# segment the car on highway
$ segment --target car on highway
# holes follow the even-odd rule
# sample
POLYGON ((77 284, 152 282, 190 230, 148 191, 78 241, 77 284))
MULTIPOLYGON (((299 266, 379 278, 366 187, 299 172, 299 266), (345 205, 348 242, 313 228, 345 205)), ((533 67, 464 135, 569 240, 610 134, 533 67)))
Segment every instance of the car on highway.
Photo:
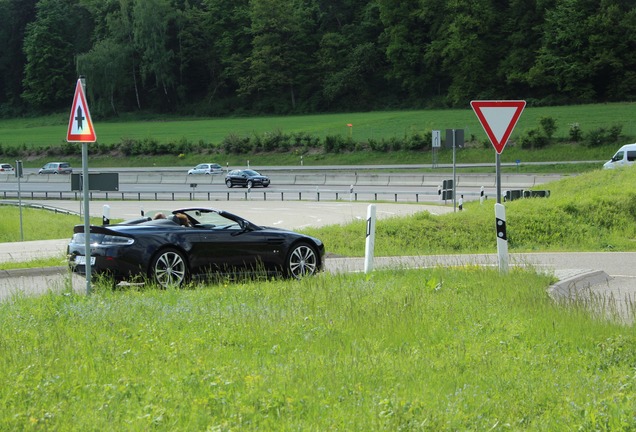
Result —
POLYGON ((51 162, 46 164, 41 168, 39 169, 38 174, 72 174, 72 169, 70 163, 66 162, 51 162))
POLYGON ((243 169, 241 170, 232 170, 226 175, 225 182, 227 187, 230 188, 236 185, 249 188, 256 186, 268 187, 270 184, 270 178, 251 169, 243 169))
POLYGON ((14 173, 14 169, 12 165, 7 163, 0 163, 0 174, 7 174, 14 173))
MULTIPOLYGON (((91 276, 105 275, 119 281, 140 279, 153 282, 163 288, 181 286, 194 278, 204 278, 216 275, 233 276, 246 275, 267 275, 274 274, 296 279, 315 274, 322 270, 325 250, 323 243, 317 238, 284 229, 260 226, 232 213, 212 208, 184 208, 173 211, 166 216, 153 218, 144 217, 115 224, 90 227, 90 250, 91 276)), ((86 255, 84 225, 76 225, 67 249, 68 263, 73 272, 86 274, 86 255)))
POLYGON ((187 174, 190 175, 197 175, 201 174, 206 175, 220 174, 223 173, 223 169, 221 165, 214 163, 202 163, 189 170, 187 174))

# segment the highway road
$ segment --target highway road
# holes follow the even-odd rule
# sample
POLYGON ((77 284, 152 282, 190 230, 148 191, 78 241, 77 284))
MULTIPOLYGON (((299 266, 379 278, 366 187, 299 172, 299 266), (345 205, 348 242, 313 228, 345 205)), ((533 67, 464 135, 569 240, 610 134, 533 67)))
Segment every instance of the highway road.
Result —
MULTIPOLYGON (((424 172, 412 166, 393 165, 393 170, 378 172, 366 166, 330 168, 322 167, 309 169, 305 167, 267 167, 259 168, 262 173, 270 176, 272 183, 269 188, 254 188, 249 191, 241 187, 226 188, 223 175, 205 176, 188 176, 181 169, 120 169, 117 193, 121 199, 193 199, 202 194, 209 199, 279 199, 330 200, 347 199, 372 201, 377 200, 438 202, 440 188, 446 180, 455 179, 457 196, 464 194, 466 200, 479 198, 482 190, 487 197, 495 198, 496 194, 495 173, 483 174, 465 173, 453 175, 447 172, 424 172)), ((24 198, 79 198, 79 193, 72 193, 70 177, 59 175, 39 175, 31 173, 26 175, 19 185, 15 178, 9 177, 0 178, 0 198, 17 198, 19 188, 24 198)), ((545 174, 507 174, 501 176, 501 190, 529 188, 560 179, 561 175, 545 174)), ((94 192, 96 198, 108 198, 114 194, 105 192, 94 192)))

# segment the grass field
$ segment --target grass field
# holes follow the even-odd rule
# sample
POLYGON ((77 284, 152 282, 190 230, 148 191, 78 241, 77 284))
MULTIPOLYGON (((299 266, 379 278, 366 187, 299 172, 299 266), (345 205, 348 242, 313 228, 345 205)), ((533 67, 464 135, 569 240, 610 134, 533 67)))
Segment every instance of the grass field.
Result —
MULTIPOLYGON (((191 142, 203 142, 217 144, 230 135, 249 136, 279 131, 286 133, 302 132, 323 138, 328 135, 351 136, 354 141, 364 142, 371 138, 376 139, 409 136, 415 133, 424 133, 434 129, 464 129, 467 140, 473 135, 480 142, 487 142, 487 137, 472 110, 468 107, 463 110, 435 110, 329 114, 305 116, 200 119, 167 117, 139 120, 139 116, 118 121, 94 121, 99 144, 119 143, 124 138, 153 138, 163 143, 186 139, 191 142)), ((626 140, 636 139, 636 103, 615 103, 558 107, 526 108, 502 156, 502 161, 607 160, 618 146, 614 144, 595 149, 569 145, 563 145, 535 151, 524 151, 514 146, 515 139, 525 132, 538 127, 540 118, 551 117, 557 121, 556 139, 566 140, 571 124, 578 124, 584 133, 600 128, 608 128, 619 123, 626 140)), ((62 113, 42 118, 0 120, 0 146, 6 148, 19 146, 34 148, 61 144, 65 140, 69 114, 62 113)), ((375 154, 362 154, 306 155, 306 164, 409 163, 430 163, 430 153, 416 155, 404 152, 375 154)), ((252 165, 285 164, 300 164, 299 155, 255 155, 235 156, 222 154, 209 156, 218 159, 218 163, 245 164, 245 159, 252 159, 252 165)), ((201 162, 200 155, 185 155, 182 159, 169 157, 118 159, 117 166, 171 166, 175 165, 186 166, 201 162)), ((463 162, 494 161, 494 151, 489 145, 470 152, 462 152, 463 162)), ((36 167, 45 161, 29 159, 25 161, 27 167, 36 167)), ((442 152, 442 162, 451 161, 450 152, 442 152)), ((94 162, 95 166, 114 162, 105 158, 94 162)), ((80 159, 70 160, 77 166, 80 159)))
POLYGON ((188 290, 113 291, 98 287, 93 295, 48 295, 38 298, 14 298, 0 306, 0 401, 0 429, 185 431, 198 430, 533 430, 633 430, 636 426, 633 408, 636 401, 634 331, 589 313, 588 304, 560 305, 548 299, 545 289, 551 278, 528 271, 514 271, 505 277, 490 269, 383 270, 369 275, 323 275, 298 282, 264 281, 198 286, 188 290))

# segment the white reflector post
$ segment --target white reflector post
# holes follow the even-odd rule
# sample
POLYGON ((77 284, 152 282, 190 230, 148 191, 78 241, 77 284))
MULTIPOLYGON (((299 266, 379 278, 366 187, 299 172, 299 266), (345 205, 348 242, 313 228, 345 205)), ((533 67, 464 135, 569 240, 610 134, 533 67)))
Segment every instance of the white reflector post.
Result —
POLYGON ((496 225, 497 241, 498 261, 500 273, 508 273, 508 246, 506 226, 505 206, 496 202, 495 207, 496 225))
POLYGON ((102 220, 103 225, 108 225, 110 222, 110 206, 108 205, 104 205, 103 208, 103 222, 102 220))
POLYGON ((375 204, 368 205, 367 216, 366 240, 364 270, 366 274, 373 270, 374 246, 375 235, 376 213, 376 208, 375 204))

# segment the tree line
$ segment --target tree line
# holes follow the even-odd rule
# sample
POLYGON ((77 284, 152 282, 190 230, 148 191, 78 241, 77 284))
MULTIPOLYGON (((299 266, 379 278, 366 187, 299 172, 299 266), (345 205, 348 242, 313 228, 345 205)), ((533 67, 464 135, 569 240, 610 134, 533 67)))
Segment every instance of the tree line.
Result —
POLYGON ((130 112, 167 113, 214 116, 271 113, 276 114, 436 107, 467 107, 471 99, 526 99, 531 106, 633 100, 636 96, 636 6, 632 0, 119 0, 0 0, 0 116, 7 117, 48 113, 68 109, 78 75, 85 75, 92 116, 107 117, 130 112))

